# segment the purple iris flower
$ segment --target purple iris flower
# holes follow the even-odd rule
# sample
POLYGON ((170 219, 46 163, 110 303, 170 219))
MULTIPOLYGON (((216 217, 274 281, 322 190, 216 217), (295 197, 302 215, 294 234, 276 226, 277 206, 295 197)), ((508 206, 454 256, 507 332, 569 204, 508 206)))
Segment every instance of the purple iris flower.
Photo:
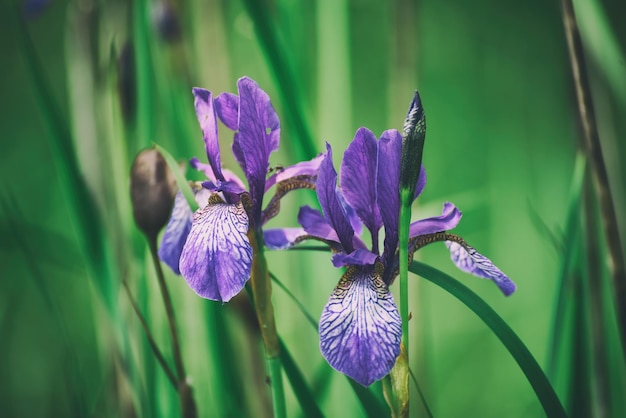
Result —
POLYGON ((214 99, 209 90, 194 88, 196 114, 202 131, 208 160, 208 165, 192 158, 191 165, 206 174, 208 178, 201 186, 193 188, 200 207, 193 215, 182 195, 177 196, 170 220, 166 228, 158 255, 176 273, 180 273, 197 294, 208 299, 226 302, 241 291, 250 276, 252 261, 254 255, 250 239, 262 236, 262 225, 276 215, 280 206, 280 198, 290 191, 299 188, 314 188, 318 168, 323 156, 285 168, 268 178, 270 154, 279 148, 280 122, 267 94, 251 79, 244 77, 238 80, 238 95, 223 93, 214 99), (229 128, 235 131, 232 150, 246 177, 248 187, 233 173, 221 167, 217 117, 229 128), (272 188, 276 191, 264 210, 262 207, 264 194, 272 188))
MULTIPOLYGON (((388 287, 398 274, 398 229, 400 205, 399 189, 402 136, 397 130, 384 131, 379 141, 369 129, 360 128, 344 154, 341 166, 340 188, 337 187, 337 174, 333 165, 331 147, 327 144, 327 151, 319 170, 316 191, 323 213, 306 206, 301 208, 298 220, 302 227, 287 229, 281 237, 277 232, 267 243, 277 248, 285 248, 305 239, 312 238, 326 242, 333 252, 332 263, 337 267, 346 266, 347 270, 332 293, 322 313, 319 326, 321 352, 332 367, 366 386, 388 374, 393 367, 400 352, 401 334, 401 317, 388 287), (359 235, 361 226, 365 226, 371 237, 371 248, 367 247, 359 235), (379 232, 384 229, 383 250, 379 251, 379 232)), ((413 222, 410 227, 410 254, 427 243, 452 239, 459 242, 447 242, 455 264, 463 270, 493 280, 507 296, 515 290, 513 282, 489 261, 458 237, 442 232, 456 227, 462 214, 452 203, 444 203, 442 215, 413 222)), ((425 187, 425 174, 423 167, 417 181, 415 199, 425 187)))

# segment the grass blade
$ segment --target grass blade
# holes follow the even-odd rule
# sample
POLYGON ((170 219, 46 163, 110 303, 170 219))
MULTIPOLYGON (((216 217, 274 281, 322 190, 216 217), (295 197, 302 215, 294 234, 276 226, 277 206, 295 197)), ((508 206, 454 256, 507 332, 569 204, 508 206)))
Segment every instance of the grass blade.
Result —
POLYGON ((548 418, 565 418, 567 415, 561 403, 552 386, 541 368, 528 349, 515 333, 497 313, 482 299, 467 287, 450 276, 428 265, 415 261, 409 267, 410 271, 437 285, 461 301, 477 315, 496 335, 514 358, 532 386, 548 418))

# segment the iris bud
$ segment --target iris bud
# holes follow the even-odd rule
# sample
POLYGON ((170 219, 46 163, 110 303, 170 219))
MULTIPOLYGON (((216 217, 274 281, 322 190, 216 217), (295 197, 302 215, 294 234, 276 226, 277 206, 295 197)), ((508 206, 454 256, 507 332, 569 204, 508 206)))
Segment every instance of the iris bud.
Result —
POLYGON ((174 176, 162 155, 154 148, 141 150, 135 159, 131 167, 130 186, 130 192, 134 219, 140 230, 150 239, 155 239, 159 232, 166 224, 169 218, 177 188, 174 176))

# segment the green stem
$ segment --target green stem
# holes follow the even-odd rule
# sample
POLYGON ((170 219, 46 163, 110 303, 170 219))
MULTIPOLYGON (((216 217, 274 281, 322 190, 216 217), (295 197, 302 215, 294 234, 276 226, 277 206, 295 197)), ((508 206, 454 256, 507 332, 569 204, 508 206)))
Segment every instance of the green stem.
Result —
POLYGON ((176 389, 178 385, 176 377, 167 363, 154 338, 143 315, 140 310, 129 288, 125 278, 122 282, 127 295, 133 309, 140 322, 148 340, 150 346, 156 359, 161 366, 171 384, 176 389))
POLYGON ((402 321, 402 340, 408 355, 409 351, 409 332, 408 321, 409 317, 408 300, 408 246, 409 232, 411 213, 411 198, 410 191, 402 189, 401 194, 401 202, 399 226, 399 275, 400 297, 400 313, 402 321))
POLYGON ((251 274, 251 285, 255 309, 263 340, 270 379, 274 412, 274 417, 281 418, 286 416, 284 389, 282 380, 280 354, 280 346, 275 322, 273 306, 271 300, 271 282, 266 260, 263 253, 264 244, 262 232, 251 228, 249 237, 253 250, 253 256, 251 274))
POLYGON ((443 289, 461 301, 477 315, 496 335, 511 354, 530 383, 548 418, 567 418, 567 415, 559 399, 545 374, 531 353, 521 340, 502 318, 483 300, 471 290, 450 276, 434 268, 422 263, 414 261, 411 266, 410 271, 430 281, 443 289))
POLYGON ((197 410, 194 398, 189 385, 186 380, 186 375, 182 358, 178 334, 172 301, 166 284, 162 267, 158 255, 156 236, 146 236, 148 242, 160 289, 168 322, 172 345, 173 356, 178 379, 178 383, 177 387, 181 405, 183 418, 193 418, 197 417, 197 410))

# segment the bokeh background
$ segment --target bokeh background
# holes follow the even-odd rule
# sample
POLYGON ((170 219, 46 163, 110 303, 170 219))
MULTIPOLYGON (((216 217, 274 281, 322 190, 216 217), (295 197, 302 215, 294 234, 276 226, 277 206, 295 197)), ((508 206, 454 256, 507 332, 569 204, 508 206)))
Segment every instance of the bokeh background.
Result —
MULTIPOLYGON (((427 247, 415 257, 454 276, 483 297, 511 326, 541 364, 571 416, 623 417, 626 412, 626 371, 615 318, 608 256, 593 186, 584 180, 585 157, 559 1, 389 1, 120 0, 26 1, 7 0, 0 3, 0 81, 1 173, 0 240, 0 417, 170 417, 179 414, 176 394, 159 368, 121 284, 126 279, 167 359, 171 358, 167 324, 145 241, 133 223, 128 189, 130 164, 138 151, 157 142, 179 160, 206 156, 193 109, 192 86, 236 93, 236 79, 250 75, 270 96, 282 122, 281 151, 272 156, 272 165, 290 165, 324 150, 324 140, 334 145, 336 163, 358 127, 366 126, 378 135, 388 128, 400 129, 415 88, 422 95, 428 126, 424 158, 429 183, 414 207, 414 218, 438 214, 444 201, 453 201, 465 214, 456 232, 489 257, 518 284, 518 292, 505 299, 494 285, 455 270, 443 244, 427 247)), ((410 293, 411 366, 433 417, 530 417, 544 414, 532 388, 509 353, 479 318, 443 290, 411 274, 410 293)), ((182 349, 201 417, 271 416, 261 347, 243 300, 223 305, 198 298, 182 279, 167 271, 181 336, 182 349)), ((626 78, 626 3, 616 0, 575 0, 598 125, 622 240, 625 244, 626 78)), ((317 334, 292 299, 275 285, 274 298, 279 332, 326 416, 372 416, 353 391, 346 378, 329 368, 319 353, 317 334)), ((269 267, 316 320, 342 272, 333 268, 327 252, 295 251, 268 253, 269 267)), ((297 207, 315 202, 313 192, 290 193, 272 226, 296 226, 297 207)), ((429 416, 415 384, 411 383, 411 416, 429 416)), ((308 416, 287 381, 288 416, 308 416)), ((220 131, 225 166, 237 168, 228 152, 233 135, 220 131)), ((380 399, 379 383, 369 390, 380 399)), ((188 178, 201 178, 189 169, 188 178)))

